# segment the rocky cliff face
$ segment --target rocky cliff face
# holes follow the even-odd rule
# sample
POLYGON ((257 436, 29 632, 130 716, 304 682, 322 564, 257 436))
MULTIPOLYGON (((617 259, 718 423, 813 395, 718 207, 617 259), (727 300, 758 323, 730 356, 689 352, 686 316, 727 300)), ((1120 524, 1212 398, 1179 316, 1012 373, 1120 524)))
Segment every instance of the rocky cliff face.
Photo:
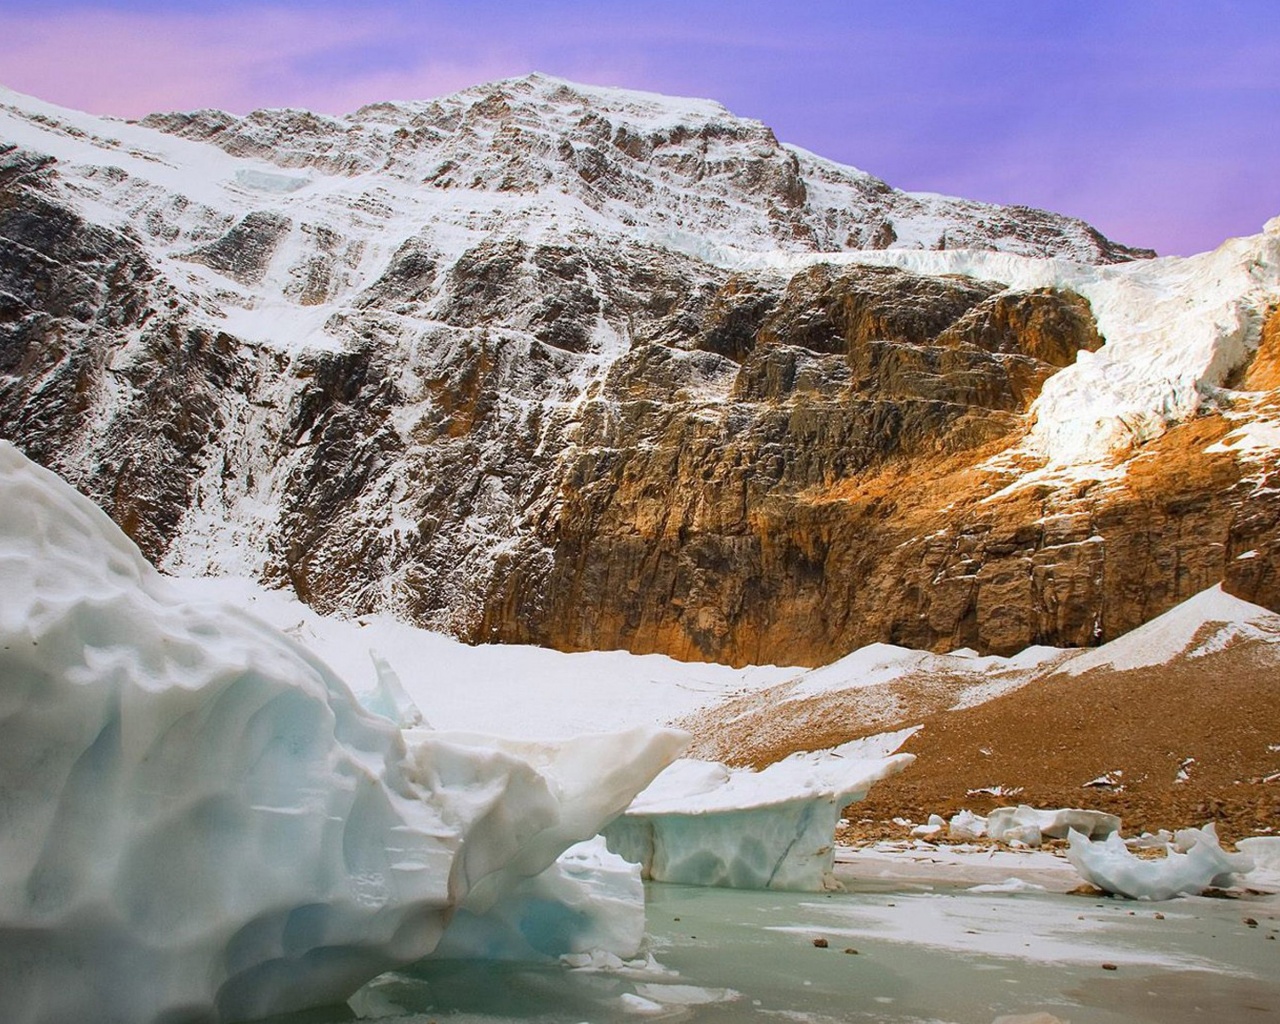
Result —
POLYGON ((338 120, 293 111, 159 115, 137 125, 89 118, 8 94, 0 120, 0 432, 98 500, 169 571, 249 573, 292 588, 322 611, 388 611, 474 639, 649 651, 724 661, 823 662, 869 640, 1008 652, 1030 643, 1087 644, 1116 635, 1221 578, 1257 602, 1280 603, 1274 452, 1276 320, 1277 234, 1263 235, 1205 263, 1105 264, 1137 255, 1077 222, 1042 213, 897 192, 872 177, 779 145, 767 128, 708 103, 576 87, 536 75, 424 104, 374 106, 338 120), (1095 431, 1060 411, 1090 371, 1116 387, 1095 431), (1135 296, 1165 296, 1174 355, 1138 344, 1153 318, 1135 296), (1061 438, 1122 437, 1091 462, 1061 438), (1216 282, 1210 300, 1183 301, 1205 274, 1216 282))

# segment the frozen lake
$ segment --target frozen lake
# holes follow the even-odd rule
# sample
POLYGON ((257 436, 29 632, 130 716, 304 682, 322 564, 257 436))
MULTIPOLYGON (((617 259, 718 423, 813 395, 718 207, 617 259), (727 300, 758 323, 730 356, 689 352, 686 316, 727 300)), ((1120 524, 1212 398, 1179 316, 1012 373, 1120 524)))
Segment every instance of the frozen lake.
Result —
POLYGON ((289 1024, 328 1024, 372 1017, 396 1024, 521 1022, 614 1024, 649 1019, 715 1022, 753 1020, 895 1024, 988 1024, 1002 1016, 1047 1014, 1072 1024, 1107 1024, 1262 1021, 1280 1014, 1280 897, 1244 895, 1241 899, 1185 898, 1156 904, 1068 895, 1050 890, 1071 879, 1067 872, 1020 872, 1048 890, 980 892, 969 874, 1003 878, 1001 867, 929 870, 917 863, 907 877, 879 878, 866 865, 839 869, 852 892, 831 894, 761 893, 652 884, 646 896, 652 962, 646 967, 603 969, 445 962, 382 977, 365 990, 359 1016, 345 1009, 288 1018, 289 1024))

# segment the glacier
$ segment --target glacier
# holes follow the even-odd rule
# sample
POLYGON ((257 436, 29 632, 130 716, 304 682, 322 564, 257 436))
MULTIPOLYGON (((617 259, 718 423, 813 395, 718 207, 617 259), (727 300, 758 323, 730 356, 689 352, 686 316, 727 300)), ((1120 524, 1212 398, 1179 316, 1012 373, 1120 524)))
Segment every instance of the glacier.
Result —
POLYGON ((914 754, 893 754, 916 729, 908 729, 852 741, 823 751, 795 753, 759 771, 686 758, 668 766, 625 812, 603 830, 610 850, 641 865, 644 876, 653 880, 703 886, 812 891, 840 887, 833 875, 834 834, 842 808, 863 799, 874 784, 903 770, 915 760, 914 754))
MULTIPOLYGON (((814 264, 888 266, 930 275, 950 274, 999 282, 1013 289, 1058 288, 1075 292, 1088 300, 1105 344, 1096 352, 1081 351, 1072 364, 1046 381, 1031 409, 1032 421, 1025 448, 1057 468, 1103 465, 1115 456, 1160 435, 1212 404, 1259 345, 1261 324, 1280 295, 1280 217, 1274 217, 1257 234, 1225 240, 1216 250, 1187 257, 1167 257, 1101 266, 1060 258, 1035 258, 1007 252, 960 249, 941 251, 901 249, 814 254, 784 252, 740 253, 736 267, 792 272, 814 264)), ((1270 438, 1265 429, 1234 444, 1269 446, 1270 438)))
POLYGON ((0 779, 0 1018, 12 1024, 215 1022, 246 1020, 342 1001, 379 972, 428 956, 461 921, 449 948, 489 947, 551 955, 604 945, 621 955, 638 941, 638 877, 597 847, 565 849, 596 834, 684 747, 688 737, 677 730, 652 728, 538 744, 400 726, 362 707, 341 678, 302 646, 250 614, 229 604, 191 599, 154 570, 106 515, 52 474, 0 442, 0 779))

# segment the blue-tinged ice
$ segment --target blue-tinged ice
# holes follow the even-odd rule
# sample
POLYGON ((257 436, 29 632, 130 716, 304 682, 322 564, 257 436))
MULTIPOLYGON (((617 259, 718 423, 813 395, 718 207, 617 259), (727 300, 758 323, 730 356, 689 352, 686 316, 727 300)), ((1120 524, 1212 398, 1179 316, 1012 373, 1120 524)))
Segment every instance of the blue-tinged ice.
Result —
MULTIPOLYGON (((369 713, 329 668, 285 635, 230 605, 189 601, 155 571, 101 511, 54 476, 0 442, 0 1019, 7 1024, 235 1022, 341 1001, 375 975, 435 951, 455 915, 473 922, 465 941, 484 942, 484 921, 506 936, 514 926, 534 949, 553 952, 559 936, 572 948, 610 933, 623 945, 637 914, 606 901, 591 906, 591 888, 560 855, 571 845, 594 835, 683 748, 684 733, 651 729, 540 746, 398 727, 410 712, 385 673, 381 690, 389 717, 369 713)), ((609 889, 625 904, 626 884, 609 889)))
POLYGON ((640 865, 645 878, 682 884, 811 891, 839 887, 832 874, 834 862, 834 835, 842 807, 864 799, 873 784, 905 769, 915 755, 893 753, 915 729, 906 729, 812 753, 797 753, 758 772, 684 758, 669 766, 604 833, 611 850, 640 865))
POLYGON ((1221 849, 1214 825, 1178 830, 1163 859, 1142 859, 1129 852, 1118 831, 1111 833, 1102 842, 1091 842, 1078 831, 1069 832, 1070 845, 1066 856, 1084 880, 1106 892, 1135 899, 1162 901, 1182 895, 1197 895, 1210 888, 1229 888, 1254 868, 1254 861, 1247 854, 1230 854, 1221 849))

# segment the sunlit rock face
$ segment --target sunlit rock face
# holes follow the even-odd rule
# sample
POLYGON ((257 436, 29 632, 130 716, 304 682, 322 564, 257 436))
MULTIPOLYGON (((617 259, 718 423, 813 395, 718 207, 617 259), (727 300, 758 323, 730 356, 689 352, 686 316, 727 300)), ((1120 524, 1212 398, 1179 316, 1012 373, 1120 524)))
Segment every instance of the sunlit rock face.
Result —
POLYGON ((241 573, 290 587, 321 611, 389 611, 474 641, 528 641, 566 649, 615 648, 735 662, 827 662, 866 642, 1010 652, 1030 643, 1087 644, 1114 636, 1226 577, 1249 600, 1277 604, 1280 515, 1264 431, 1239 444, 1228 431, 1268 419, 1269 375, 1248 369, 1275 286, 1274 232, 1204 260, 1150 261, 1066 217, 897 191, 868 175, 781 145, 764 125, 735 118, 717 104, 582 87, 537 75, 423 103, 373 105, 340 120, 294 111, 164 114, 133 124, 88 117, 6 93, 0 161, 0 433, 92 495, 155 562, 176 573, 241 573))
POLYGON ((643 905, 622 870, 586 853, 558 866, 560 853, 613 819, 684 745, 684 733, 646 729, 549 746, 401 728, 364 710, 333 672, 284 635, 233 607, 184 601, 105 515, 55 477, 0 443, 0 707, 0 1017, 14 1024, 231 1022, 342 1001, 375 974, 432 954, 456 913, 467 919, 466 944, 510 948, 516 923, 550 957, 599 943, 629 956, 637 943, 643 905))

